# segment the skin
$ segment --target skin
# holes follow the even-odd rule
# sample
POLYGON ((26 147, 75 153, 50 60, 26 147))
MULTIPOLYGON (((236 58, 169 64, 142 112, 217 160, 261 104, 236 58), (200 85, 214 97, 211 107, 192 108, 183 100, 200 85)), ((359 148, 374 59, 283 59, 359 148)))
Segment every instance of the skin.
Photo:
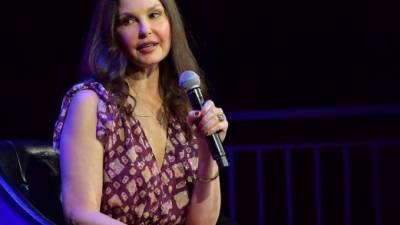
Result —
POLYGON ((158 64, 163 59, 166 57, 170 50, 171 44, 170 26, 169 21, 162 5, 159 1, 154 0, 148 1, 141 1, 121 0, 120 4, 118 20, 120 25, 118 27, 117 31, 120 37, 120 41, 128 53, 131 62, 142 69, 145 69, 158 64), (139 48, 146 43, 156 43, 156 45, 145 48, 139 48))
MULTIPOLYGON (((100 212, 103 178, 103 146, 96 138, 97 111, 98 97, 94 91, 84 90, 77 93, 73 98, 66 117, 60 141, 63 205, 66 217, 72 224, 109 225, 121 225, 122 223, 105 215, 100 212)), ((158 87, 159 77, 158 63, 166 57, 171 46, 170 26, 162 6, 158 0, 121 0, 119 11, 121 21, 125 22, 117 28, 121 42, 135 67, 129 74, 126 80, 130 87, 130 93, 138 100, 134 112, 140 115, 158 111, 161 107, 161 100, 158 87), (146 48, 139 48, 146 42, 157 43, 146 48)), ((199 151, 198 177, 211 178, 218 172, 217 163, 212 159, 204 136, 217 132, 223 142, 229 125, 226 120, 221 122, 217 118, 217 114, 223 112, 211 101, 207 101, 200 111, 189 111, 187 118, 189 125, 198 124, 194 134, 201 139, 199 151)), ((210 225, 215 224, 219 213, 221 200, 219 178, 207 183, 196 182, 190 202, 186 225, 210 225)), ((166 142, 166 129, 158 123, 155 117, 143 117, 137 116, 151 146, 159 167, 163 161, 166 142)))

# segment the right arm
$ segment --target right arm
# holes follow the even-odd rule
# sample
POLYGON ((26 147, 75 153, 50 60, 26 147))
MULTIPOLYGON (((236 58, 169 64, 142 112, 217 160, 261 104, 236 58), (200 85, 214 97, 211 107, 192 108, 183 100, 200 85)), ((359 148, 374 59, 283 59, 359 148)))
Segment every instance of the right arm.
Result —
POLYGON ((64 214, 67 220, 70 224, 89 225, 122 225, 124 224, 100 212, 100 206, 102 193, 103 177, 103 147, 96 137, 97 113, 97 109, 98 97, 95 92, 88 90, 84 90, 78 92, 73 98, 68 110, 60 140, 60 164, 62 184, 62 193, 64 214))

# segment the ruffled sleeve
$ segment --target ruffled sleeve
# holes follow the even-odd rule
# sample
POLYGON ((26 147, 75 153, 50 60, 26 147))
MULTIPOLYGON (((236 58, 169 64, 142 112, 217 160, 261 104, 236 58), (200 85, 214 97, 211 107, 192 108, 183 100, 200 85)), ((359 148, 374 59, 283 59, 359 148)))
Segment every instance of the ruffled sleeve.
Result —
POLYGON ((83 83, 79 83, 75 85, 70 89, 67 92, 63 99, 60 113, 55 125, 53 136, 53 148, 59 151, 60 144, 60 138, 68 110, 71 103, 72 99, 78 91, 85 90, 92 90, 98 95, 99 99, 97 113, 97 120, 96 135, 99 141, 104 144, 106 142, 108 134, 110 133, 108 128, 110 128, 108 123, 116 116, 113 112, 117 111, 111 101, 111 94, 105 89, 103 85, 97 82, 85 82, 83 83))

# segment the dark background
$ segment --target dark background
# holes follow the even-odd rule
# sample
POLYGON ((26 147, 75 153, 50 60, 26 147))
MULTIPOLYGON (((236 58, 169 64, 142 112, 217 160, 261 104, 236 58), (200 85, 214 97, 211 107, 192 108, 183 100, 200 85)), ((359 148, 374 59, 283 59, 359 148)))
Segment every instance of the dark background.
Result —
MULTIPOLYGON (((273 0, 269 1, 205 0, 177 0, 182 10, 193 50, 206 74, 213 99, 229 115, 239 111, 278 110, 289 112, 295 109, 332 110, 333 115, 336 108, 366 107, 362 115, 353 117, 327 117, 265 120, 231 120, 226 145, 243 144, 298 143, 367 141, 386 139, 399 139, 400 114, 368 115, 368 107, 378 107, 389 108, 400 104, 400 15, 396 1, 372 1, 350 0, 321 1, 273 0)), ((42 139, 51 142, 53 126, 58 115, 62 98, 67 90, 79 79, 77 74, 91 16, 94 1, 45 1, 2 2, 1 13, 0 139, 42 139)), ((397 148, 380 154, 380 172, 371 169, 371 159, 375 156, 369 151, 350 151, 350 159, 354 176, 354 212, 360 212, 353 218, 365 218, 353 224, 372 224, 372 209, 362 210, 362 205, 369 207, 373 204, 364 204, 365 199, 371 202, 370 173, 379 173, 381 177, 382 205, 382 219, 389 225, 397 217, 400 185, 397 178, 400 157, 397 148)), ((329 204, 323 213, 331 213, 332 224, 340 224, 343 220, 343 189, 343 155, 342 150, 321 153, 323 180, 322 186, 328 189, 325 193, 329 204)), ((285 213, 284 184, 285 179, 283 151, 263 153, 265 172, 265 181, 274 187, 264 195, 271 200, 266 207, 268 218, 280 217, 275 224, 283 224, 287 217, 285 213)), ((239 194, 249 191, 248 187, 255 183, 256 175, 252 172, 257 156, 252 152, 239 154, 236 158, 235 176, 237 180, 236 187, 239 194)), ((312 184, 313 155, 305 150, 306 154, 293 153, 294 182, 300 184, 312 184)), ((238 196, 237 208, 239 221, 255 220, 258 192, 251 191, 251 195, 238 196)), ((306 199, 315 192, 306 185, 294 191, 300 199, 296 209, 311 210, 313 202, 306 199)), ((223 200, 223 212, 227 214, 228 202, 223 200)))
MULTIPOLYGON (((400 59, 400 15, 395 1, 347 1, 296 1, 292 0, 266 1, 187 1, 179 0, 194 51, 207 75, 215 101, 227 111, 267 109, 319 108, 323 107, 397 104, 400 99, 399 85, 400 59)), ((1 72, 0 91, 1 115, 0 138, 51 138, 52 127, 58 113, 63 94, 74 83, 78 81, 77 73, 94 1, 69 1, 57 2, 47 0, 18 2, 10 1, 3 2, 1 24, 1 72)))

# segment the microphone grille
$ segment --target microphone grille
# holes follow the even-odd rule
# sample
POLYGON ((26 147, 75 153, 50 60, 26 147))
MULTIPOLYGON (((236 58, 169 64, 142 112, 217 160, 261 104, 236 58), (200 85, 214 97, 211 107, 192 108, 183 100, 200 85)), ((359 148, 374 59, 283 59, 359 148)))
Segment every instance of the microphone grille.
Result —
POLYGON ((180 74, 179 79, 179 86, 186 92, 194 88, 199 88, 201 83, 200 80, 199 75, 194 72, 195 71, 187 70, 180 74))

